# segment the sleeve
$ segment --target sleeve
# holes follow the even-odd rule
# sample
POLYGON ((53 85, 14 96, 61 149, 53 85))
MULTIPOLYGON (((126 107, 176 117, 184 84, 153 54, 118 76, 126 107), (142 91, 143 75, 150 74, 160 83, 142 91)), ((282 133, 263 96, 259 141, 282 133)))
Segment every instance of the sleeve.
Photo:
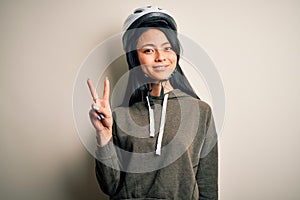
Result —
POLYGON ((98 146, 97 147, 96 152, 95 169, 96 177, 100 187, 104 193, 111 196, 116 193, 118 186, 119 186, 121 173, 120 168, 118 156, 114 145, 113 140, 110 140, 108 144, 102 147, 98 146))
POLYGON ((199 163, 197 171, 196 178, 198 184, 199 194, 199 198, 202 200, 218 200, 218 153, 217 134, 215 129, 214 120, 210 108, 209 110, 206 125, 206 133, 204 143, 201 151, 199 163))

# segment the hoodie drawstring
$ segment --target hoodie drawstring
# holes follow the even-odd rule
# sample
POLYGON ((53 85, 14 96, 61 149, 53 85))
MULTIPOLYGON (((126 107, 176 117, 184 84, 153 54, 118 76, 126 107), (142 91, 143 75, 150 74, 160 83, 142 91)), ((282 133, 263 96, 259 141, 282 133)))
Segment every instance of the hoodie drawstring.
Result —
POLYGON ((149 129, 150 133, 150 137, 154 137, 155 131, 154 116, 154 111, 153 106, 151 106, 149 98, 149 96, 146 96, 148 107, 149 112, 150 126, 150 131, 149 129))
MULTIPOLYGON (((158 138, 156 148, 156 152, 155 150, 156 155, 160 155, 161 154, 161 150, 162 140, 164 132, 164 128, 166 119, 166 111, 168 98, 169 94, 165 94, 163 99, 163 103, 162 108, 160 126, 158 136, 158 138)), ((150 128, 150 137, 154 137, 155 128, 154 119, 154 110, 150 103, 149 96, 146 96, 148 107, 149 112, 150 128)))

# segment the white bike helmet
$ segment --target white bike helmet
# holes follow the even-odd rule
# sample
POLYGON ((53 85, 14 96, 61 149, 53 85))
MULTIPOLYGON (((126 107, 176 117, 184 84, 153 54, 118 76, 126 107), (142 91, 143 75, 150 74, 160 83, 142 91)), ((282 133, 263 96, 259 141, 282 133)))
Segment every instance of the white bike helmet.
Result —
MULTIPOLYGON (((129 70, 136 66, 140 65, 136 51, 136 47, 137 39, 144 31, 151 27, 161 28, 163 32, 168 32, 168 35, 172 35, 172 41, 174 42, 173 48, 177 55, 180 55, 180 47, 179 42, 177 36, 177 26, 175 21, 168 11, 158 7, 151 6, 143 7, 134 10, 133 14, 130 14, 125 21, 123 27, 123 34, 122 36, 123 48, 126 53, 127 62, 129 66, 129 70)), ((170 40, 171 38, 167 38, 170 40)))
POLYGON ((177 26, 175 21, 169 12, 161 8, 154 6, 146 6, 148 7, 143 7, 135 9, 133 13, 134 14, 129 15, 127 19, 125 21, 123 25, 123 33, 130 29, 132 29, 140 27, 143 23, 152 22, 163 22, 167 24, 170 28, 176 31, 177 30, 177 26))

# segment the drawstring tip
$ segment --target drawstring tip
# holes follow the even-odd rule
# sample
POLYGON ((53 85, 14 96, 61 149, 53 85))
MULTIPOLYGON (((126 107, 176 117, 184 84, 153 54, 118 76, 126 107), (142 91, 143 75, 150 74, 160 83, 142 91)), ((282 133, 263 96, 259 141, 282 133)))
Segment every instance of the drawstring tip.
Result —
POLYGON ((161 156, 161 150, 157 149, 155 153, 155 154, 159 156, 160 154, 161 156))
POLYGON ((155 151, 155 154, 159 156, 160 154, 161 156, 161 144, 158 144, 155 151))

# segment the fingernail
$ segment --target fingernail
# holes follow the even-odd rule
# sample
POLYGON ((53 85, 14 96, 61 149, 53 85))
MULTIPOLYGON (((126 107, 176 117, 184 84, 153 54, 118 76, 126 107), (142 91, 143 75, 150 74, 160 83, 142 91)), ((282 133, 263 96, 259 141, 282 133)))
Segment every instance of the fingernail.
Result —
POLYGON ((100 107, 98 106, 93 106, 93 110, 98 111, 100 110, 100 107))
POLYGON ((100 121, 101 120, 105 118, 103 114, 99 114, 97 117, 100 121))

